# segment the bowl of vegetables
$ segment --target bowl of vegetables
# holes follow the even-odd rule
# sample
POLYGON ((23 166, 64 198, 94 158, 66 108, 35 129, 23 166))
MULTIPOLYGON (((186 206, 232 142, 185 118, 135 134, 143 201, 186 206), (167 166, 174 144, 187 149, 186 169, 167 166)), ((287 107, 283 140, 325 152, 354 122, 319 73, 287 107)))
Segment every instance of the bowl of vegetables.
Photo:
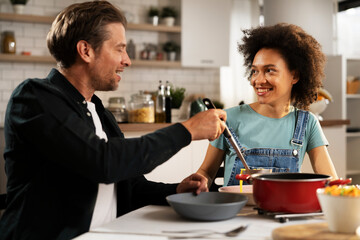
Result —
POLYGON ((334 232, 355 234, 357 227, 360 226, 360 185, 335 185, 317 189, 317 196, 319 200, 321 208, 325 216, 330 231, 334 232))

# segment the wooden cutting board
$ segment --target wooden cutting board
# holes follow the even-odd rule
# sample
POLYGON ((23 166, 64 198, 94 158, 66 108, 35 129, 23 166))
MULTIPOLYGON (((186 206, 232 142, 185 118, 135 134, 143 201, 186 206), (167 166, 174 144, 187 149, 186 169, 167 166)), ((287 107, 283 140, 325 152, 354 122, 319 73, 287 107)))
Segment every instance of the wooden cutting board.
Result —
POLYGON ((272 236, 273 240, 359 240, 359 238, 354 234, 332 233, 328 228, 327 223, 317 223, 313 224, 308 224, 294 225, 282 227, 277 228, 272 231, 272 236))

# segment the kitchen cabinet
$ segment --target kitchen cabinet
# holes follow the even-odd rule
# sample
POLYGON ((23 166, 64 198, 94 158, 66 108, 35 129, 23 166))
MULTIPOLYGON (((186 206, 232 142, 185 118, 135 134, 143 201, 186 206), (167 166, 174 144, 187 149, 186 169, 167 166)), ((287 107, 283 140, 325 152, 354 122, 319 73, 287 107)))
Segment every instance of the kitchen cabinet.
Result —
MULTIPOLYGON (((42 16, 22 14, 6 13, 0 13, 0 21, 8 21, 30 23, 51 24, 55 18, 51 16, 42 16)), ((0 54, 0 62, 12 62, 51 63, 55 63, 55 59, 50 56, 31 56, 8 54, 0 54)), ((127 28, 129 30, 152 31, 162 33, 177 34, 181 34, 181 26, 166 26, 162 25, 154 26, 150 24, 140 24, 128 23, 127 28)), ((151 67, 179 68, 181 67, 180 61, 176 61, 136 60, 132 60, 132 66, 151 67)))
MULTIPOLYGON (((353 129, 360 128, 360 93, 354 94, 346 94, 346 82, 347 76, 360 76, 360 57, 331 56, 327 56, 327 63, 325 71, 326 76, 324 83, 324 87, 332 94, 334 101, 330 103, 325 111, 322 115, 325 119, 349 119, 350 123, 344 130, 346 144, 344 149, 345 155, 343 159, 346 165, 346 177, 352 177, 355 184, 360 184, 360 138, 360 131, 354 132, 347 132, 346 129, 353 129)), ((342 136, 338 137, 342 139, 342 136)))
MULTIPOLYGON (((209 142, 208 140, 201 140, 197 141, 193 141, 187 146, 182 149, 176 154, 167 161, 157 167, 151 172, 144 176, 149 180, 158 182, 175 183, 181 182, 184 178, 197 171, 201 164, 205 156, 206 152, 209 142)), ((140 137, 141 136, 154 131, 157 129, 171 125, 169 124, 119 124, 120 129, 123 131, 126 138, 140 137)))
MULTIPOLYGON (((352 177, 355 184, 360 184, 360 147, 359 149, 360 143, 360 93, 359 91, 355 94, 346 94, 346 114, 350 121, 350 125, 348 126, 347 137, 347 151, 348 155, 347 160, 347 173, 348 177, 352 177), (352 130, 351 132, 348 130, 352 130)), ((360 77, 360 57, 358 58, 347 58, 345 62, 346 64, 346 76, 355 76, 360 77)))
POLYGON ((230 28, 230 24, 232 1, 230 0, 224 0, 220 1, 216 0, 182 0, 181 4, 182 14, 181 23, 182 27, 181 42, 182 48, 181 52, 182 66, 187 67, 217 67, 229 65, 230 28))

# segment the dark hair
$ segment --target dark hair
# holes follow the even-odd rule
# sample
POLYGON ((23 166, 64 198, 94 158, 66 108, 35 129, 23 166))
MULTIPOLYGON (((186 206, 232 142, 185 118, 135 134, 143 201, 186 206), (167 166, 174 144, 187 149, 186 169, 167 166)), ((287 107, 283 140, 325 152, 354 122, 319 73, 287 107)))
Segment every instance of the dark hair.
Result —
POLYGON ((243 53, 245 60, 244 66, 245 64, 250 81, 251 77, 251 66, 255 56, 258 51, 263 48, 277 49, 283 57, 290 71, 295 71, 299 77, 299 81, 292 87, 291 99, 295 107, 296 107, 308 110, 309 106, 315 99, 317 93, 322 84, 322 80, 324 77, 324 68, 326 59, 321 49, 321 45, 311 36, 298 26, 290 24, 281 23, 273 26, 263 27, 259 27, 242 31, 246 35, 242 38, 243 43, 238 45, 239 52, 243 53))
POLYGON ((79 40, 86 40, 96 52, 102 45, 105 40, 109 39, 109 35, 105 28, 106 25, 110 23, 122 23, 126 28, 127 21, 123 14, 115 7, 110 3, 106 1, 90 1, 71 5, 64 9, 55 19, 47 36, 47 45, 51 54, 52 54, 58 63, 59 66, 63 68, 68 68, 74 64, 77 56, 77 51, 76 46, 79 40))

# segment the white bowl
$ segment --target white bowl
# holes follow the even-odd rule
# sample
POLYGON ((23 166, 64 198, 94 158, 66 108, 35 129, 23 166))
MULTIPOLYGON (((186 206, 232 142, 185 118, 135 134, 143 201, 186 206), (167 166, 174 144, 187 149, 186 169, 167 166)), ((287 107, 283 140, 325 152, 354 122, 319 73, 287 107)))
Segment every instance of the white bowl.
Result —
POLYGON ((243 192, 240 192, 240 185, 235 185, 231 186, 224 186, 219 188, 218 191, 221 192, 225 192, 241 194, 245 195, 248 197, 248 201, 246 205, 256 205, 253 196, 253 186, 251 185, 243 185, 242 188, 243 192))
POLYGON ((324 112, 327 107, 328 103, 329 105, 329 100, 327 99, 323 99, 319 101, 317 101, 312 103, 309 107, 310 112, 314 113, 318 118, 322 118, 320 116, 320 114, 324 112))
POLYGON ((355 234, 357 227, 360 226, 360 197, 342 196, 335 196, 329 195, 324 193, 324 188, 319 188, 321 189, 317 189, 317 196, 319 201, 330 231, 334 232, 355 234))

